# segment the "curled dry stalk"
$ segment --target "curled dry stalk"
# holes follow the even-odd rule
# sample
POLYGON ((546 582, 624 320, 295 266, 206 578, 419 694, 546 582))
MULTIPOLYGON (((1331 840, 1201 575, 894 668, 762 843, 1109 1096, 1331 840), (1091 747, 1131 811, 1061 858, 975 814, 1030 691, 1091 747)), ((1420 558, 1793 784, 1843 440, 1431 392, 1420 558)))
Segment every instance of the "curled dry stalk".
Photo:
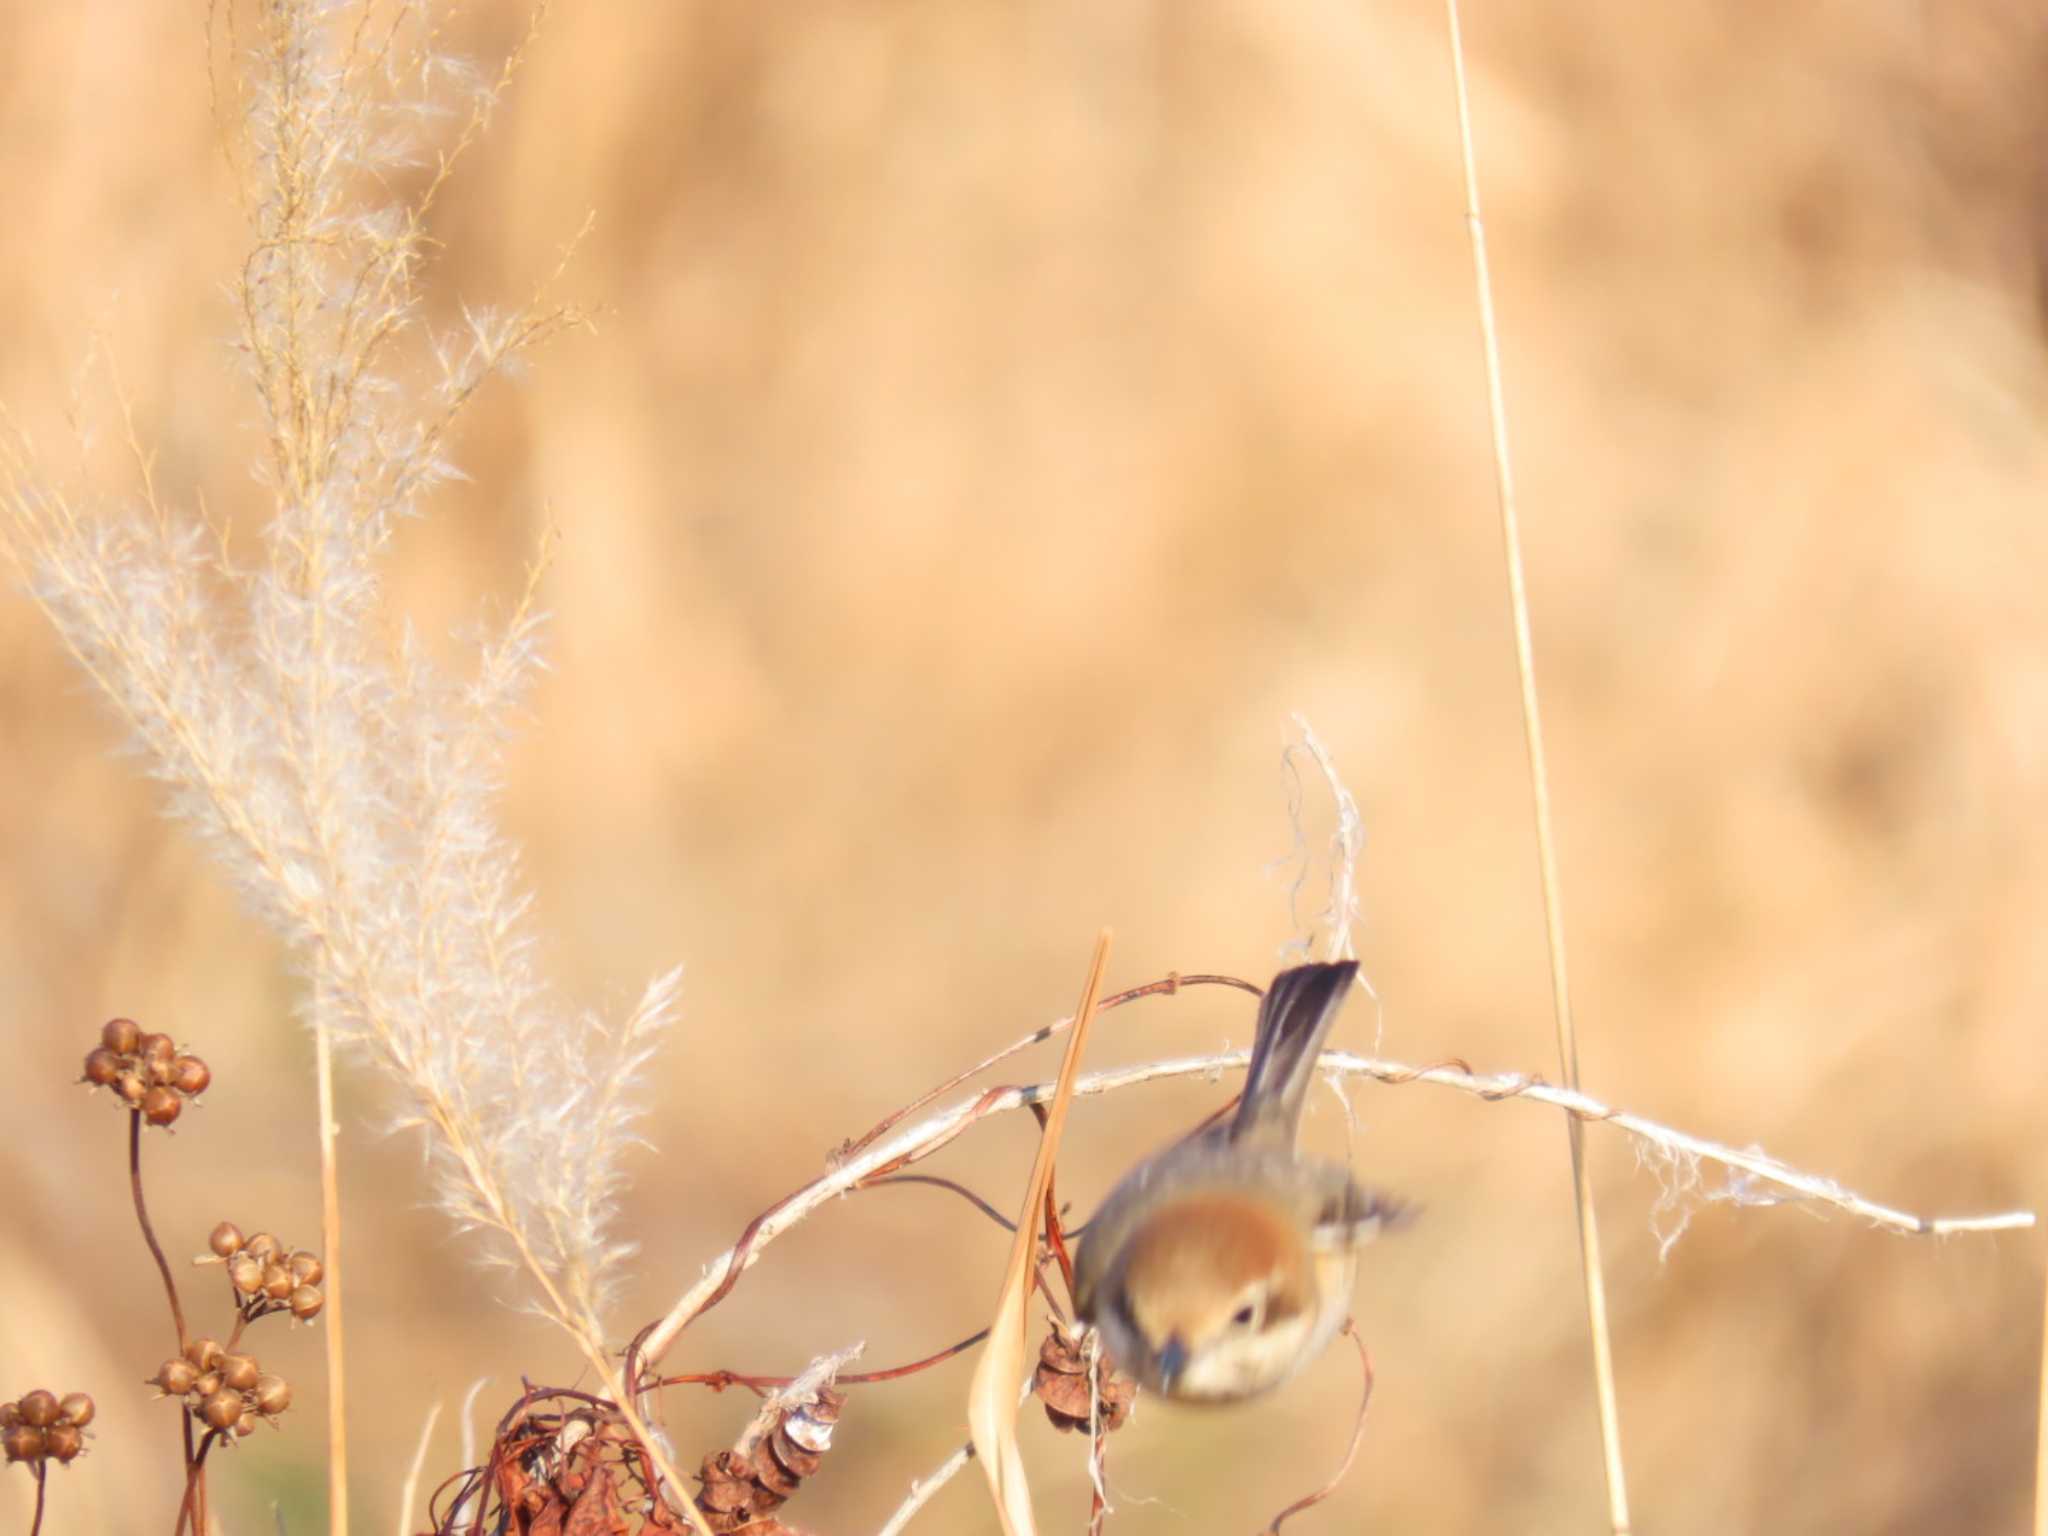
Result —
MULTIPOLYGON (((1802 1171, 1753 1148, 1738 1147, 1675 1128, 1528 1074, 1480 1074, 1461 1062, 1424 1066, 1330 1050, 1319 1061, 1323 1074, 1343 1078, 1365 1078, 1395 1086, 1422 1083, 1453 1089, 1487 1101, 1525 1100, 1550 1106, 1581 1122, 1611 1125, 1648 1147, 1687 1164, 1708 1163, 1726 1168, 1731 1183, 1715 1197, 1747 1205, 1793 1200, 1834 1207, 1894 1231, 1925 1236, 2031 1228, 2035 1216, 2022 1210, 1958 1217, 1926 1217, 1864 1197, 1832 1179, 1802 1171)), ((850 1143, 861 1150, 837 1158, 823 1174, 751 1219, 733 1245, 706 1264, 704 1273, 630 1349, 631 1378, 643 1388, 654 1380, 650 1374, 689 1323, 725 1297, 774 1240, 843 1194, 882 1182, 942 1149, 977 1123, 996 1115, 1050 1103, 1055 1084, 1045 1082, 994 1087, 905 1125, 902 1113, 885 1122, 899 1128, 850 1143)), ((1243 1070, 1249 1052, 1240 1050, 1163 1060, 1083 1075, 1073 1085, 1077 1098, 1122 1091, 1142 1084, 1243 1070)), ((1168 995, 1195 977, 1168 978, 1102 1001, 1101 1009, 1141 997, 1168 995)), ((1046 1026, 991 1060, 1066 1031, 1064 1020, 1046 1026)), ((1259 987, 1237 978, 1202 978, 1257 994, 1259 987)))
MULTIPOLYGON (((1013 1232, 1019 1227, 978 1196, 951 1181, 903 1173, 984 1120, 1022 1108, 1041 1116, 1059 1091, 1052 1081, 992 1087, 914 1121, 911 1117, 992 1064, 1066 1032, 1072 1021, 1062 1020, 1033 1031, 980 1065, 913 1099, 868 1132, 841 1145, 822 1175, 755 1216, 658 1323, 649 1326, 627 1351, 627 1380, 642 1395, 670 1384, 770 1386, 785 1379, 720 1371, 660 1377, 654 1369, 690 1322, 726 1297, 775 1239, 846 1193, 916 1179, 951 1190, 1013 1232)), ((1560 1111, 1577 1123, 1613 1126, 1693 1180, 1686 1194, 1743 1205, 1797 1203, 1834 1208, 1900 1234, 1942 1236, 2021 1229, 2034 1225, 2034 1213, 2019 1210, 1960 1216, 1926 1216, 1870 1199, 1834 1180, 1797 1169, 1753 1147, 1738 1147, 1669 1126, 1533 1075, 1476 1072, 1462 1061, 1420 1066, 1340 1051, 1326 1051, 1318 1067, 1330 1079, 1366 1079, 1392 1086, 1429 1083, 1489 1101, 1528 1100, 1560 1111), (1726 1183, 1708 1190, 1697 1182, 1701 1164, 1722 1167, 1726 1183)), ((1206 1079, 1246 1068, 1249 1051, 1239 1050, 1162 1060, 1075 1077, 1073 1097, 1094 1096, 1177 1079, 1206 1079)), ((932 1496, 976 1455, 970 1441, 916 1483, 879 1535, 897 1536, 932 1496)), ((1170 976, 1102 999, 1099 1012, 1147 997, 1172 996, 1185 984, 1223 985, 1257 995, 1261 988, 1238 977, 1170 976)), ((1038 1210, 1054 1263, 1067 1236, 1047 1195, 1038 1210)), ((972 1347, 971 1338, 898 1371, 873 1373, 869 1379, 888 1379, 972 1347)), ((1274 1525, 1329 1495, 1327 1489, 1275 1516, 1274 1525)), ((1346 1467, 1354 1456, 1364 1421, 1363 1405, 1346 1467)), ((1370 1357, 1363 1403, 1371 1401, 1370 1357)))
POLYGON ((1369 1351, 1353 1320, 1347 1319, 1342 1333, 1352 1341, 1358 1352, 1362 1374, 1361 1400, 1346 1451, 1333 1475, 1319 1488, 1284 1507, 1264 1527, 1258 1536, 1277 1536, 1282 1525, 1294 1516, 1328 1499, 1345 1481, 1353 1467, 1362 1444, 1374 1388, 1374 1374, 1369 1351))
POLYGON ((182 1353, 188 1342, 188 1334, 178 1290, 166 1256, 155 1234, 147 1209, 141 1167, 141 1137, 143 1118, 140 1109, 129 1109, 128 1159, 132 1198, 140 1230, 156 1264, 163 1282, 178 1341, 178 1351, 182 1353))
MULTIPOLYGON (((628 1351, 629 1381, 657 1367, 685 1328, 730 1293, 761 1248, 823 1204, 849 1190, 893 1182, 900 1169, 931 1154, 965 1130, 970 1121, 996 1111, 993 1097, 1020 1091, 1012 1089, 989 1090, 975 1104, 944 1112, 910 1131, 888 1136, 896 1126, 999 1063, 1070 1030, 1072 1016, 1038 1028, 890 1113, 867 1132, 840 1145, 826 1174, 754 1216, 732 1247, 706 1265, 706 1273, 661 1319, 647 1328, 628 1351)), ((1104 997, 1097 1006, 1101 1013, 1146 998, 1176 995, 1184 986, 1217 985, 1261 995, 1258 985, 1233 977, 1205 973, 1175 974, 1104 997)), ((1046 1096, 1006 1103, 1001 1107, 1044 1106, 1046 1096)), ((1015 1225, 976 1197, 970 1197, 1014 1232, 1015 1225)))

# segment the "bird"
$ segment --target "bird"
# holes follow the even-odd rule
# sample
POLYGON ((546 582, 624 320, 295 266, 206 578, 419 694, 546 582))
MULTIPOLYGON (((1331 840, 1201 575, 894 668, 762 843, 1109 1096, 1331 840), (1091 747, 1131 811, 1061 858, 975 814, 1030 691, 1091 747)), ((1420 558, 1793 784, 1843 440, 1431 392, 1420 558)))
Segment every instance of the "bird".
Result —
POLYGON ((1357 961, 1299 965, 1278 974, 1263 995, 1243 1093, 1233 1118, 1171 1144, 1136 1165, 1118 1182, 1081 1233, 1074 1271, 1076 1314, 1096 1330, 1110 1361, 1148 1390, 1185 1403, 1231 1403, 1259 1396, 1283 1384, 1320 1353, 1347 1321, 1361 1246, 1410 1211, 1402 1202, 1358 1186, 1346 1165, 1302 1158, 1298 1132, 1321 1047, 1357 974, 1357 961))

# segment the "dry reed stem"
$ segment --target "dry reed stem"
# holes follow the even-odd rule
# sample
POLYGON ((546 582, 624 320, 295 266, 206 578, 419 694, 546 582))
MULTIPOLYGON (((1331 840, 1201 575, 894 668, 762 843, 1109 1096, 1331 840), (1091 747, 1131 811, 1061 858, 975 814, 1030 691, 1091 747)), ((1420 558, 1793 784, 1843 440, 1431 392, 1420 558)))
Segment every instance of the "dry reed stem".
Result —
MULTIPOLYGON (((317 1001, 313 1009, 316 1052, 317 1101, 327 1324, 323 1344, 327 1369, 329 1536, 348 1536, 348 1483, 341 1219, 333 1087, 332 1038, 325 1007, 317 1001)), ((417 1457, 402 1510, 409 1518, 412 1488, 419 1472, 417 1457)))
POLYGON ((423 1422, 408 1471, 401 1488, 395 1536, 410 1536, 413 1529, 413 1512, 417 1502, 418 1489, 431 1439, 443 1406, 442 1401, 437 1399, 431 1406, 423 1422))
MULTIPOLYGON (((1561 891, 1521 550, 1498 335, 1481 210, 1467 80, 1457 0, 1445 0, 1453 67, 1466 205, 1484 353, 1498 504, 1509 592, 1547 932, 1558 1053, 1566 1086, 1575 1090, 1579 1082, 1577 1045, 1570 999, 1561 891)), ((1580 1121, 1573 1117, 1567 1124, 1611 1526, 1614 1536, 1627 1536, 1631 1526, 1620 1440, 1619 1414, 1596 1214, 1580 1121)))
POLYGON ((2048 1536, 2048 1276, 2044 1276, 2044 1309, 2039 1380, 2039 1406, 2037 1412, 2037 1456, 2034 1525, 2035 1536, 2048 1536))

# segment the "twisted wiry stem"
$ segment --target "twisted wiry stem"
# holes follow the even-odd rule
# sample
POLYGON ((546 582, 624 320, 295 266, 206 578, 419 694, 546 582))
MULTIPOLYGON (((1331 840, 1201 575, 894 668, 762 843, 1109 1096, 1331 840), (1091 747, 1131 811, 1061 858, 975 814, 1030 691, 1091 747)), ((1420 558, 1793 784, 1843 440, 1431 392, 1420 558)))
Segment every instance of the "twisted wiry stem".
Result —
MULTIPOLYGON (((143 1117, 139 1109, 130 1109, 129 1158, 131 1192, 140 1230, 162 1276, 178 1339, 178 1354, 184 1355, 188 1341, 186 1325, 173 1273, 155 1234, 147 1210, 141 1173, 140 1145, 143 1117)), ((187 1470, 187 1484, 174 1533, 183 1528, 194 1503, 204 1511, 203 1445, 194 1453, 191 1409, 181 1406, 182 1453, 187 1470)), ((203 1518, 197 1528, 203 1529, 203 1518)))
POLYGON ((129 1169, 133 1202, 142 1234, 162 1277, 178 1337, 178 1348, 182 1355, 188 1340, 185 1319, 172 1271, 155 1234, 147 1211, 141 1174, 140 1141, 143 1119, 140 1110, 130 1110, 129 1169))

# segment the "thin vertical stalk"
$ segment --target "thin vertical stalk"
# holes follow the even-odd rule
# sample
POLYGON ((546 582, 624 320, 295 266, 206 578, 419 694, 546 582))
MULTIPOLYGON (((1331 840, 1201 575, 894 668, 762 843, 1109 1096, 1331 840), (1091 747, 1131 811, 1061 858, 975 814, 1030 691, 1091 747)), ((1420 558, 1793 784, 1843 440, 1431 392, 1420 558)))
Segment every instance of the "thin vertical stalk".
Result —
POLYGON ((2037 1412, 2037 1455, 2034 1524, 2035 1536, 2048 1536, 2048 1275, 2044 1275, 2044 1307, 2041 1363, 2039 1373, 2039 1406, 2037 1412))
POLYGON ((200 1443, 196 1455, 188 1466, 185 1486, 172 1536, 181 1536, 188 1526, 195 1536, 207 1536, 206 1496, 204 1474, 204 1463, 208 1452, 221 1432, 210 1429, 200 1443))
MULTIPOLYGON (((1576 1091, 1579 1081, 1576 1036, 1570 998, 1561 893, 1520 538, 1497 328, 1478 184, 1467 80, 1457 0, 1445 0, 1455 85, 1469 230, 1485 361, 1497 494, 1512 615, 1526 748, 1528 756, 1549 953, 1557 1047, 1565 1086, 1576 1091)), ((1631 1527, 1620 1441, 1619 1417, 1598 1230, 1581 1121, 1569 1116, 1567 1123, 1612 1533, 1626 1536, 1631 1527)))
POLYGON ((322 1233, 326 1298, 324 1339, 327 1370, 329 1523, 330 1536, 348 1536, 348 1479, 341 1245, 342 1240, 334 1109, 332 1043, 323 988, 316 987, 314 1017, 322 1204, 322 1233))

